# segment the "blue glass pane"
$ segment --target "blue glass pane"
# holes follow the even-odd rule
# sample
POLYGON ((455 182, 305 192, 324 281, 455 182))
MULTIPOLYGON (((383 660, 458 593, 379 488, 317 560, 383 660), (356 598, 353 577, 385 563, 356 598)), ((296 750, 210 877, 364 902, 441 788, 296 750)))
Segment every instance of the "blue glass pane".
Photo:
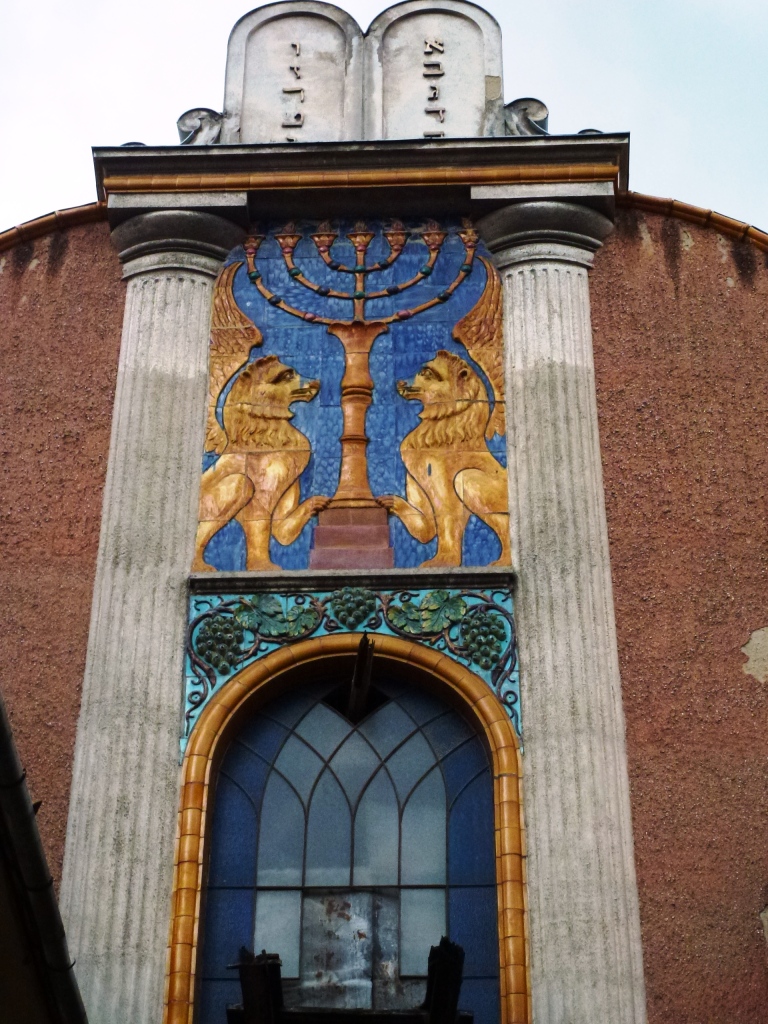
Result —
POLYGON ((427 972, 430 948, 440 942, 440 937, 446 934, 445 889, 401 889, 401 931, 400 974, 410 976, 425 976, 427 972))
POLYGON ((386 762, 389 771, 393 779, 402 805, 404 804, 413 788, 435 763, 434 753, 421 732, 417 732, 406 741, 404 745, 395 751, 386 762))
POLYGON ((448 902, 449 935, 452 941, 459 943, 465 950, 464 978, 498 978, 499 960, 496 886, 479 887, 449 889, 448 902))
POLYGON ((463 742, 474 735, 473 731, 467 722, 459 715, 452 710, 424 726, 423 731, 433 748, 438 758, 444 757, 463 742))
POLYGON ((327 769, 321 777, 313 793, 309 813, 307 836, 306 871, 306 884, 312 886, 350 885, 351 829, 351 817, 346 797, 333 775, 327 769))
POLYGON ((376 688, 391 699, 396 699, 400 694, 404 692, 406 688, 405 684, 394 679, 390 678, 385 680, 377 680, 376 684, 376 688))
POLYGON ((442 762, 442 766, 446 781, 449 807, 464 788, 479 772, 488 767, 488 759, 484 749, 479 739, 475 738, 457 749, 442 762))
POLYGON ((229 971, 227 980, 217 980, 207 979, 202 982, 199 996, 196 1002, 195 1022, 201 1024, 227 1024, 226 1006, 241 1003, 242 999, 238 976, 236 971, 229 971))
POLYGON ((254 808, 258 811, 269 766, 267 762, 237 739, 230 747, 223 762, 221 771, 227 775, 243 789, 252 800, 254 808))
POLYGON ((220 774, 216 788, 216 798, 213 820, 208 885, 252 886, 255 881, 257 823, 256 812, 252 804, 243 791, 224 775, 220 774))
POLYGON ((353 728, 347 720, 326 705, 319 703, 302 719, 296 728, 296 733, 307 741, 307 743, 325 759, 329 758, 336 748, 353 728))
POLYGON ((359 732, 367 738, 381 757, 385 757, 414 730, 414 723, 396 703, 390 702, 380 707, 359 726, 359 732))
POLYGON ((399 825, 397 800, 391 782, 384 771, 380 770, 362 796, 355 819, 354 875, 353 885, 397 885, 399 825))
POLYGON ((446 809, 445 788, 442 775, 436 767, 419 785, 408 800, 402 818, 401 884, 444 884, 446 879, 446 809))
POLYGON ((286 782, 273 771, 268 781, 262 807, 258 853, 257 884, 269 886, 285 886, 300 885, 302 880, 303 854, 305 823, 304 811, 298 797, 286 782))
POLYGON ((495 847, 493 793, 490 773, 487 768, 460 795, 450 812, 449 821, 449 884, 495 884, 495 847))
POLYGON ((259 715, 248 723, 238 737, 238 742, 252 751, 258 754, 270 764, 288 734, 287 729, 277 723, 259 715))
POLYGON ((445 703, 423 691, 411 689, 399 697, 398 702, 403 708, 418 724, 422 724, 447 711, 445 703))
POLYGON ((300 795, 306 807, 311 790, 323 766, 323 761, 302 741, 294 735, 290 735, 284 744, 276 761, 275 766, 300 795))
POLYGON ((311 706, 319 699, 303 690, 299 690, 284 695, 272 701, 263 709, 262 713, 290 728, 292 728, 301 716, 306 713, 311 706))
POLYGON ((459 1003, 459 1009, 474 1012, 474 1024, 498 1024, 500 1017, 500 996, 498 979, 469 979, 465 978, 462 985, 459 1003))
POLYGON ((381 763, 380 759, 370 746, 357 732, 352 732, 330 762, 330 766, 336 774, 348 797, 353 809, 362 789, 381 763))
POLYGON ((271 953, 279 953, 282 964, 281 974, 285 978, 295 978, 299 976, 300 941, 301 927, 301 890, 263 890, 258 893, 256 901, 254 942, 253 949, 257 952, 264 950, 271 953))
POLYGON ((206 917, 202 977, 231 978, 231 973, 225 968, 239 959, 239 950, 242 945, 250 946, 253 934, 253 891, 246 889, 208 889, 206 897, 206 917))

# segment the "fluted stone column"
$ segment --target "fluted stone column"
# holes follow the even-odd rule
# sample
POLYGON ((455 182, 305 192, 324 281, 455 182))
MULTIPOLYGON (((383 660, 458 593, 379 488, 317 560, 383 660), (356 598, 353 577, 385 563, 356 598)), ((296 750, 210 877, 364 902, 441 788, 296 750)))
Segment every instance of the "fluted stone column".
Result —
POLYGON ((478 225, 504 280, 508 451, 513 555, 519 581, 516 599, 524 738, 524 803, 527 829, 532 985, 535 1024, 640 1024, 645 1021, 645 999, 624 728, 598 430, 590 314, 588 272, 594 253, 613 227, 607 218, 585 207, 563 202, 539 201, 509 206, 488 216, 478 225))
POLYGON ((182 665, 186 618, 186 582, 193 553, 207 391, 207 344, 213 281, 228 250, 240 240, 241 232, 227 221, 207 213, 158 211, 131 218, 112 232, 126 269, 127 293, 81 711, 78 726, 61 898, 62 909, 90 1024, 156 1024, 161 1019, 178 791, 178 747, 182 705, 182 665))

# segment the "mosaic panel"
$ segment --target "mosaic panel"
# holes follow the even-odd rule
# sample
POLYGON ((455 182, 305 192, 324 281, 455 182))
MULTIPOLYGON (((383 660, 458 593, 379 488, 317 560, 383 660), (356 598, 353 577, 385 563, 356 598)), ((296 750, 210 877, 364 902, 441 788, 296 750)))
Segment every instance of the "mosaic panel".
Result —
POLYGON ((230 254, 215 288, 211 329, 209 402, 194 571, 479 566, 510 564, 505 437, 500 280, 470 223, 302 223, 266 228, 230 254))
POLYGON ((344 586, 313 590, 297 588, 279 592, 191 594, 189 601, 189 621, 185 665, 185 713, 182 751, 199 714, 213 694, 241 669, 285 644, 344 631, 388 635, 419 642, 448 655, 483 679, 501 700, 519 737, 521 731, 518 672, 512 595, 508 586, 492 583, 462 587, 414 587, 344 586))

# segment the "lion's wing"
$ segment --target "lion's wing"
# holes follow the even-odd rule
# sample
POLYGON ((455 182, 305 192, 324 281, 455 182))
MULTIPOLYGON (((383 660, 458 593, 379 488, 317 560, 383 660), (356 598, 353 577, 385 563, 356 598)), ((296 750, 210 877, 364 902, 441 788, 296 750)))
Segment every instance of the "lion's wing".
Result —
POLYGON ((247 361, 251 348, 262 345, 262 334, 253 322, 241 311, 234 298, 233 283, 236 272, 244 264, 237 262, 225 267, 219 276, 214 289, 212 307, 209 358, 209 395, 205 450, 219 454, 224 450, 227 442, 226 436, 216 417, 216 407, 221 392, 234 373, 247 361))
POLYGON ((487 277, 486 286, 478 302, 456 325, 452 336, 465 347, 470 356, 481 368, 491 384, 494 394, 494 408, 486 429, 486 438, 490 440, 496 433, 503 435, 506 431, 503 351, 502 290, 501 281, 495 268, 485 257, 479 257, 486 270, 487 277))

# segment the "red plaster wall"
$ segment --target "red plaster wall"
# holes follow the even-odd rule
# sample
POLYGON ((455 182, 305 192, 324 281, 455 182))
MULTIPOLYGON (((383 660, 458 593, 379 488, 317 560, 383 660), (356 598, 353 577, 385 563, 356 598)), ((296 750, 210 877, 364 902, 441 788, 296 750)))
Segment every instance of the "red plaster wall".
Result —
POLYGON ((768 1020, 768 976, 765 939, 759 917, 768 900, 768 686, 742 671, 747 658, 739 651, 754 630, 768 626, 768 261, 758 249, 676 220, 627 210, 620 213, 618 231, 598 256, 592 278, 594 340, 606 497, 624 698, 650 1024, 754 1024, 768 1020))
POLYGON ((64 847, 73 750, 86 648, 124 299, 119 264, 105 224, 93 224, 58 232, 0 254, 0 465, 2 469, 2 498, 0 502, 0 601, 3 623, 0 633, 0 683, 33 799, 43 799, 37 820, 51 868, 58 882, 64 847))

